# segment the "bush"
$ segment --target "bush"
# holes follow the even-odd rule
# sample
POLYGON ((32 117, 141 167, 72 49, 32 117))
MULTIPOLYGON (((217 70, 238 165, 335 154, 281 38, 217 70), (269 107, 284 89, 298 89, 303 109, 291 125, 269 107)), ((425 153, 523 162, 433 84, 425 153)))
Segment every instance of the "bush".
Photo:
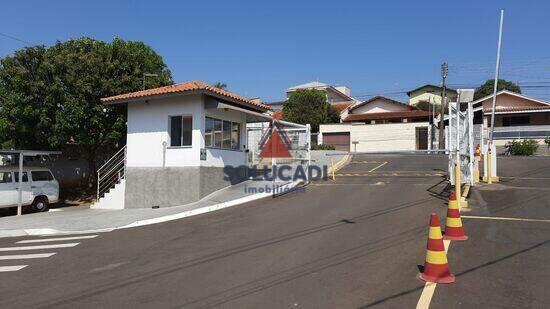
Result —
POLYGON ((324 144, 320 144, 318 145, 312 145, 311 150, 335 150, 335 146, 333 145, 324 144))
POLYGON ((548 149, 549 147, 550 149, 550 136, 547 136, 544 141, 546 144, 548 149))
POLYGON ((510 149, 510 153, 511 155, 522 156, 529 156, 534 155, 537 151, 539 146, 537 141, 533 140, 521 140, 523 141, 514 140, 514 141, 507 143, 506 146, 510 149))

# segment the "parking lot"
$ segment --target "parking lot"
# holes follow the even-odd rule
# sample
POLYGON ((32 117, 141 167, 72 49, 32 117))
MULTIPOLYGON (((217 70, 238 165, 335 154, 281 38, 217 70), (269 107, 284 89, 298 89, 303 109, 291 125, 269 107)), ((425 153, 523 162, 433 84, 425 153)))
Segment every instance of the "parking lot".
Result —
MULTIPOLYGON (((446 211, 446 156, 387 155, 373 156, 355 156, 348 165, 336 173, 336 179, 313 183, 303 192, 290 193, 273 199, 265 199, 207 214, 160 224, 105 233, 72 248, 60 249, 51 258, 35 260, 22 270, 3 273, 0 285, 0 304, 2 308, 25 307, 78 308, 115 307, 251 308, 410 308, 416 306, 425 285, 416 278, 425 256, 429 214, 435 212, 443 219, 446 211), (22 290, 34 292, 29 298, 22 290)), ((463 219, 469 240, 464 242, 452 242, 448 254, 451 270, 457 277, 455 284, 437 285, 430 308, 469 308, 480 305, 485 308, 548 307, 550 300, 544 292, 550 274, 546 265, 550 255, 550 224, 549 197, 550 159, 505 158, 499 161, 499 174, 504 176, 500 184, 472 189, 469 211, 462 214, 473 217, 463 219), (510 217, 542 221, 511 221, 510 217)), ((24 238, 0 239, 0 247, 8 248, 24 238)), ((21 263, 11 260, 2 267, 21 263)))

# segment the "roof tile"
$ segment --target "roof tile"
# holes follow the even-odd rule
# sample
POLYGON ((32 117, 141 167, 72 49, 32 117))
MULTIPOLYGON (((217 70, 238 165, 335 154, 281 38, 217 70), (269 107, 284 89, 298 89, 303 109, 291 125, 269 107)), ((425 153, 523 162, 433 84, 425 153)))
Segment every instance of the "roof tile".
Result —
POLYGON ((344 120, 346 122, 359 121, 382 120, 396 119, 411 118, 421 118, 429 117, 433 114, 429 111, 417 110, 410 110, 412 111, 394 112, 367 113, 361 114, 351 114, 347 116, 344 120))
POLYGON ((195 91, 204 91, 227 97, 239 101, 257 106, 266 110, 271 109, 267 105, 257 102, 236 94, 235 93, 218 88, 201 81, 195 80, 196 81, 191 81, 162 87, 127 93, 104 98, 100 99, 102 103, 109 103, 122 102, 127 100, 162 95, 188 92, 195 91))

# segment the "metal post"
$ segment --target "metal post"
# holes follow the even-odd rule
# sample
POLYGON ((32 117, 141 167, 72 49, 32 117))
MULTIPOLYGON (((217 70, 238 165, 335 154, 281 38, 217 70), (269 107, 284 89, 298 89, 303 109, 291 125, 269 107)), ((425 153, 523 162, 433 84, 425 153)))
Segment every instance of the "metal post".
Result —
POLYGON ((442 95, 440 111, 439 138, 439 149, 443 148, 444 146, 442 139, 443 141, 444 137, 444 133, 440 130, 444 130, 445 127, 444 122, 444 113, 446 105, 446 84, 445 84, 448 71, 448 67, 447 63, 443 63, 441 67, 442 85, 442 95))
POLYGON ((100 173, 98 170, 97 175, 97 188, 96 201, 98 201, 99 200, 100 188, 99 189, 100 183, 100 173))
POLYGON ((500 19, 499 32, 498 41, 497 54, 496 65, 495 76, 492 106, 491 117, 491 126, 489 136, 489 145, 493 145, 494 123, 497 94, 499 74, 500 62, 500 57, 502 37, 503 24, 504 14, 504 10, 501 10, 500 19))
POLYGON ((487 152, 487 160, 486 158, 487 166, 487 182, 488 184, 492 184, 492 166, 491 157, 492 157, 491 153, 491 149, 489 148, 487 152))
POLYGON ((19 175, 18 184, 19 182, 18 191, 18 201, 17 214, 18 216, 22 215, 22 196, 23 176, 23 160, 24 156, 22 151, 19 154, 19 175))
POLYGON ((461 165, 460 158, 460 124, 461 118, 459 106, 459 105, 458 101, 455 106, 456 118, 456 161, 460 168, 461 165))
POLYGON ((469 156, 470 160, 469 164, 470 176, 470 184, 473 185, 475 184, 474 171, 474 167, 475 157, 474 153, 473 136, 473 106, 472 101, 468 102, 468 136, 469 156))
POLYGON ((276 184, 275 177, 276 179, 275 171, 276 159, 274 158, 275 152, 273 139, 272 141, 273 134, 279 134, 274 131, 275 129, 275 120, 272 120, 271 124, 271 135, 269 138, 270 141, 271 139, 271 157, 272 173, 273 177, 272 178, 272 196, 275 196, 275 182, 276 184))
POLYGON ((306 124, 306 132, 308 144, 307 151, 307 175, 306 175, 308 185, 310 182, 310 176, 311 156, 311 128, 310 124, 306 124))
POLYGON ((462 203, 461 200, 461 175, 460 168, 456 163, 455 165, 455 190, 456 198, 459 203, 459 208, 462 203))

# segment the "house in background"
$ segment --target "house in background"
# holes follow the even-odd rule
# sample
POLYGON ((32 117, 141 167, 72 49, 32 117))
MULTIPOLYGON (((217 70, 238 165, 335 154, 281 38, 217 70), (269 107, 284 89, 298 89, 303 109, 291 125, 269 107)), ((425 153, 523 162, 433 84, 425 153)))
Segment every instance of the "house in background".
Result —
POLYGON ((101 198, 94 208, 140 208, 163 207, 187 204, 198 200, 215 191, 243 180, 226 177, 224 169, 227 165, 238 166, 247 164, 247 153, 246 124, 250 122, 263 122, 271 120, 271 116, 266 113, 270 108, 261 103, 215 87, 200 81, 193 81, 184 83, 118 95, 102 99, 102 103, 108 105, 127 105, 128 112, 127 129, 127 146, 112 160, 116 173, 112 176, 107 175, 99 179, 118 178, 117 184, 104 195, 106 185, 99 184, 101 198))
MULTIPOLYGON (((426 102, 434 104, 441 104, 442 100, 442 87, 431 84, 427 84, 406 92, 409 97, 409 105, 415 105, 419 102, 426 102)), ((448 102, 455 102, 457 99, 457 91, 454 89, 446 88, 446 96, 448 102)))
POLYGON ((382 151, 428 149, 429 125, 432 112, 419 110, 415 107, 386 97, 376 96, 366 101, 349 107, 342 113, 342 124, 327 124, 321 125, 318 140, 319 144, 329 144, 342 151, 382 151))
MULTIPOLYGON (((286 90, 287 99, 294 92, 300 89, 313 89, 323 91, 326 95, 328 103, 336 109, 340 111, 355 103, 359 102, 351 97, 351 90, 346 86, 332 86, 324 83, 318 82, 311 82, 291 87, 286 90)), ((276 111, 281 110, 283 105, 285 101, 279 101, 277 102, 266 103, 272 109, 276 111)))
MULTIPOLYGON (((506 90, 503 90, 497 93, 495 116, 494 145, 498 147, 503 147, 506 143, 515 139, 533 139, 539 142, 540 145, 544 145, 543 141, 546 136, 550 136, 550 102, 548 102, 506 90)), ((493 95, 490 95, 473 102, 474 112, 474 119, 475 131, 483 130, 482 136, 486 139, 488 136, 488 129, 490 126, 492 107, 493 95)), ((538 147, 543 151, 545 147, 538 147)))

